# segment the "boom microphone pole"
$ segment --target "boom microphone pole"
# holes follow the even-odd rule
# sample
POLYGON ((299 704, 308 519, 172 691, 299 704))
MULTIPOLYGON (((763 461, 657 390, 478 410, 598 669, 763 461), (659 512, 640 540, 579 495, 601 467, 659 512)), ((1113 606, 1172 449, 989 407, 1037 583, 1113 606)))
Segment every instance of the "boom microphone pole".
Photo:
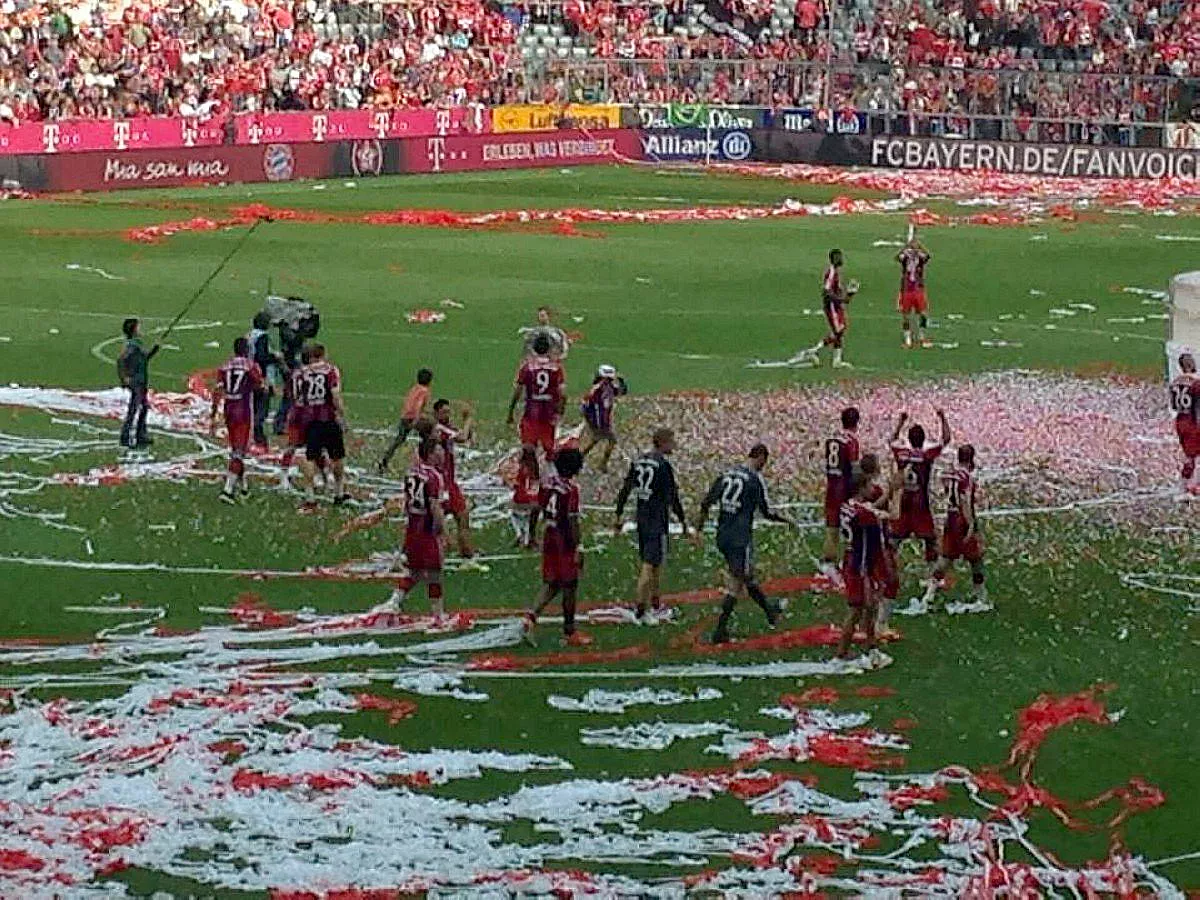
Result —
POLYGON ((242 249, 261 224, 271 219, 264 217, 258 217, 235 245, 201 284, 182 309, 171 322, 159 338, 159 342, 165 341, 167 337, 226 266, 242 249))

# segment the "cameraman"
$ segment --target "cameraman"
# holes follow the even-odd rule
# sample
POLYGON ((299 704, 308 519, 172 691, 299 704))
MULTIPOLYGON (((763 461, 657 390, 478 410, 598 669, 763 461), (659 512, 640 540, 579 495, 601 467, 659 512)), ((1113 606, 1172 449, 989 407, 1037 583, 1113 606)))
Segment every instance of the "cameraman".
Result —
MULTIPOLYGON (((281 353, 277 355, 282 361, 284 389, 281 401, 275 417, 273 429, 276 435, 283 434, 286 428, 288 413, 294 399, 289 394, 290 373, 301 365, 300 356, 305 340, 316 336, 318 328, 315 316, 298 319, 294 327, 287 317, 281 318, 278 323, 281 353)), ((299 298, 287 298, 294 301, 299 298)))

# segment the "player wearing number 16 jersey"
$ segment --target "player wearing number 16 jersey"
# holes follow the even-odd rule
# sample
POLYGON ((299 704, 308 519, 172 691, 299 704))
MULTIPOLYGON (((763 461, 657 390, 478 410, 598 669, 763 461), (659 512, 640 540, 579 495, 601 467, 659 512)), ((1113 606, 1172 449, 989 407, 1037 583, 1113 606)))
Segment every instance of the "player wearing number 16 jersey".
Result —
POLYGON ((254 417, 255 394, 264 390, 265 379, 261 369, 250 357, 250 343, 244 336, 233 341, 234 355, 219 368, 216 389, 213 394, 211 424, 210 429, 214 429, 218 405, 223 401, 230 456, 224 486, 220 495, 221 501, 235 503, 235 490, 240 485, 242 492, 246 491, 244 475, 244 459, 248 448, 254 417))
POLYGON ((636 500, 636 518, 639 555, 642 564, 637 583, 637 602, 636 613, 639 620, 644 620, 649 605, 657 618, 663 616, 660 594, 660 572, 665 560, 668 544, 669 514, 673 512, 681 523, 686 538, 688 529, 682 504, 679 497, 673 468, 668 459, 675 446, 674 432, 668 428, 660 428, 652 435, 653 448, 632 463, 617 497, 614 531, 620 533, 625 506, 631 494, 636 500))
POLYGON ((1169 389, 1171 408, 1175 416, 1175 428, 1185 460, 1181 471, 1183 491, 1197 492, 1197 485, 1192 483, 1197 473, 1197 459, 1200 455, 1200 378, 1197 374, 1195 358, 1186 352, 1179 357, 1180 375, 1171 382, 1169 389))
POLYGON ((730 641, 729 622, 738 599, 748 595, 764 610, 769 627, 773 628, 780 614, 779 606, 768 602, 757 582, 754 569, 753 522, 757 512, 769 520, 795 525, 790 519, 772 510, 768 502, 766 485, 761 473, 768 461, 768 450, 763 444, 757 444, 750 450, 747 464, 734 467, 715 480, 701 503, 696 529, 698 534, 702 532, 712 505, 718 505, 717 545, 726 561, 728 571, 726 589, 721 611, 712 639, 714 645, 730 641))
POLYGON ((518 371, 506 421, 511 425, 517 403, 523 399, 524 407, 519 429, 521 444, 526 447, 540 447, 548 460, 554 457, 556 428, 565 406, 565 376, 561 363, 549 357, 550 341, 544 334, 538 334, 533 343, 534 356, 524 361, 518 371))

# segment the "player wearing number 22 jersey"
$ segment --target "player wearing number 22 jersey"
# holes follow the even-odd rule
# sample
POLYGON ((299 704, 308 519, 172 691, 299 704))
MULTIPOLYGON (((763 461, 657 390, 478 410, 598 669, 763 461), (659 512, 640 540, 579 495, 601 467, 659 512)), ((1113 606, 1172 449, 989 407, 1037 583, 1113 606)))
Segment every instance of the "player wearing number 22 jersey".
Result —
POLYGON ((213 397, 212 417, 214 425, 218 406, 222 401, 230 455, 225 483, 219 498, 228 503, 234 502, 238 484, 245 492, 244 457, 248 447, 254 416, 254 400, 256 392, 261 391, 266 383, 260 367, 250 358, 250 345, 247 339, 239 338, 234 341, 234 355, 218 369, 218 381, 213 397))
POLYGON ((1194 357, 1190 354, 1182 354, 1179 359, 1180 375, 1172 381, 1169 387, 1170 404, 1175 417, 1175 428, 1185 460, 1181 472, 1184 490, 1197 490, 1192 481, 1197 473, 1197 459, 1200 455, 1200 378, 1197 374, 1194 357))
POLYGON ((549 343, 543 334, 534 341, 535 355, 523 362, 517 374, 509 410, 510 424, 517 403, 522 400, 524 405, 519 431, 522 446, 540 447, 549 459, 554 457, 556 427, 565 405, 566 379, 561 363, 547 356, 549 343))

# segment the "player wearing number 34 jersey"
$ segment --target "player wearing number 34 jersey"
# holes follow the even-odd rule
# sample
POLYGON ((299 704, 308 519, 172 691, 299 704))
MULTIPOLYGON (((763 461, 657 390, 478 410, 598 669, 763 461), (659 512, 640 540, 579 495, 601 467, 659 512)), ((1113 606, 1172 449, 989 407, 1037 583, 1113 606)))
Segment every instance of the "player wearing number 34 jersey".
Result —
POLYGON ((1180 375, 1173 380, 1169 387, 1170 404, 1175 417, 1175 428, 1185 460, 1181 471, 1182 487, 1184 491, 1197 492, 1197 484, 1193 482, 1197 474, 1197 459, 1200 455, 1200 381, 1194 357, 1186 353, 1179 357, 1180 375))

